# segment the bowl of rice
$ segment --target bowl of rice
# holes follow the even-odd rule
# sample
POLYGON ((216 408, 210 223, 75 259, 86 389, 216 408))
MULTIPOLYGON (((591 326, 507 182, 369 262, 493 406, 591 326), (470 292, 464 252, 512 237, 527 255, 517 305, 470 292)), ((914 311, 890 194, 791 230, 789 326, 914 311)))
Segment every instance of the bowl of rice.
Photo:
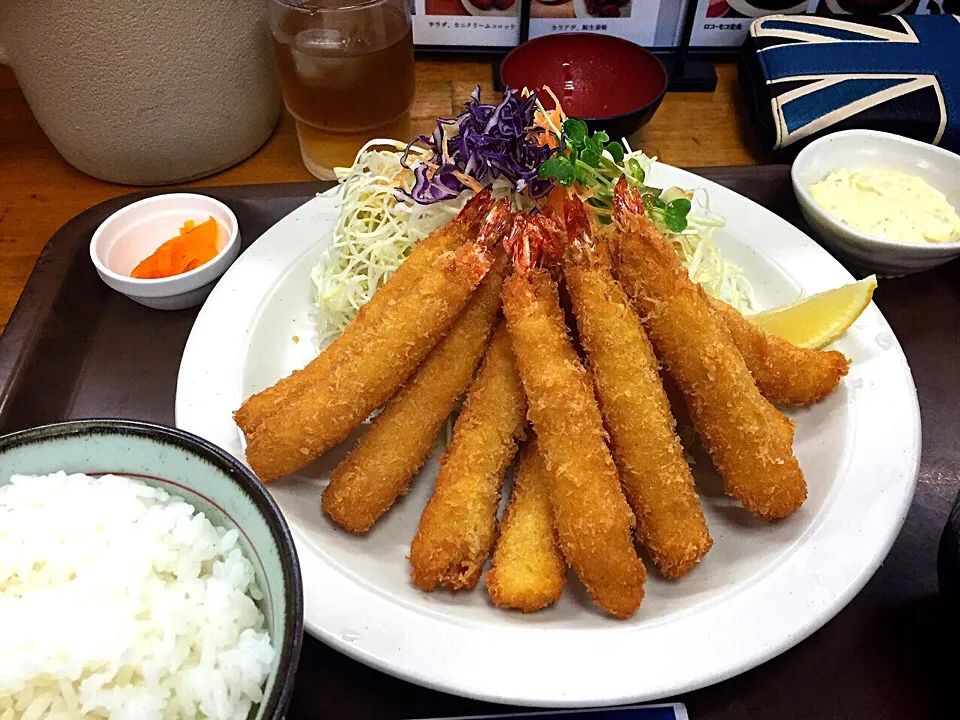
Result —
POLYGON ((0 670, 0 718, 110 718, 114 720, 186 718, 281 719, 291 698, 302 639, 303 597, 299 567, 291 533, 273 499, 251 472, 221 449, 189 433, 159 425, 127 420, 80 420, 41 427, 0 437, 0 670))

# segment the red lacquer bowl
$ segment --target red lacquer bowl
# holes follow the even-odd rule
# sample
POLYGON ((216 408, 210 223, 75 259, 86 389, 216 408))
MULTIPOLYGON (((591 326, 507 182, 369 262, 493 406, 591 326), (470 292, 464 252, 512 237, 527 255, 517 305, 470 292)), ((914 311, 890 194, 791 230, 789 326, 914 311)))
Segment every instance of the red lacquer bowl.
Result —
MULTIPOLYGON (((628 137, 649 121, 661 103, 668 83, 667 73, 661 61, 649 51, 632 42, 620 38, 590 33, 569 33, 545 36, 525 43, 512 50, 503 60, 500 71, 503 84, 510 88, 538 90, 545 85, 550 87, 560 100, 567 115, 586 120, 592 131, 605 130, 612 139, 628 137)), ((540 100, 548 110, 555 105, 547 94, 540 92, 540 100)))

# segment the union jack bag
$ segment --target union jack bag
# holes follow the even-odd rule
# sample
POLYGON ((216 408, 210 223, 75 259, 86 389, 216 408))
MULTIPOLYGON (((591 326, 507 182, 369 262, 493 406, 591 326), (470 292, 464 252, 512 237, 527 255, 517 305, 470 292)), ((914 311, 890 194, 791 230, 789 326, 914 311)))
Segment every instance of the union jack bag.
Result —
POLYGON ((772 15, 754 21, 740 57, 740 85, 760 135, 767 148, 796 150, 822 135, 836 130, 863 128, 892 132, 960 152, 960 15, 837 17, 772 15))

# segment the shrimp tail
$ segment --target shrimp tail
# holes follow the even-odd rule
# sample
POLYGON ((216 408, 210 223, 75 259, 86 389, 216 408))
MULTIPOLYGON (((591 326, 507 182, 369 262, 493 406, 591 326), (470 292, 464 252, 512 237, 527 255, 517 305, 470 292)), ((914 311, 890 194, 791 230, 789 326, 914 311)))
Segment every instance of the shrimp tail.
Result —
POLYGON ((563 233, 556 222, 544 214, 529 216, 521 213, 516 216, 512 229, 504 242, 505 249, 512 259, 516 271, 525 272, 548 261, 552 263, 559 260, 563 253, 563 233))
POLYGON ((589 219, 581 199, 573 197, 565 200, 563 205, 564 219, 568 242, 567 250, 573 260, 580 260, 593 253, 596 247, 590 227, 589 219))
POLYGON ((458 225, 468 228, 472 228, 474 233, 490 211, 494 203, 491 193, 488 188, 477 193, 468 201, 451 222, 451 224, 458 225))
POLYGON ((530 240, 527 230, 528 222, 528 215, 519 212, 515 217, 510 231, 502 243, 507 254, 511 259, 516 270, 525 271, 532 267, 530 240))
POLYGON ((629 187, 625 176, 622 175, 615 188, 614 195, 614 206, 617 213, 623 213, 635 215, 644 215, 644 210, 642 200, 639 191, 635 188, 629 187))
POLYGON ((482 223, 477 238, 477 244, 486 250, 492 249, 495 244, 508 235, 514 222, 514 215, 510 207, 510 201, 505 198, 493 202, 484 214, 482 223))

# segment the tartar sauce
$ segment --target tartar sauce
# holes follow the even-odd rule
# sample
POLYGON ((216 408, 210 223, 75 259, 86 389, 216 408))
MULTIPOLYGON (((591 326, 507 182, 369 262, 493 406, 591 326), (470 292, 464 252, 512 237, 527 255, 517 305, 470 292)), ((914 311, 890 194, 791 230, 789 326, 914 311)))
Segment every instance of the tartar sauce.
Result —
POLYGON ((833 171, 822 180, 809 186, 809 191, 814 201, 832 215, 861 232, 893 240, 916 243, 940 243, 960 240, 960 216, 943 194, 931 186, 920 177, 899 171, 873 168, 841 169, 833 171))

